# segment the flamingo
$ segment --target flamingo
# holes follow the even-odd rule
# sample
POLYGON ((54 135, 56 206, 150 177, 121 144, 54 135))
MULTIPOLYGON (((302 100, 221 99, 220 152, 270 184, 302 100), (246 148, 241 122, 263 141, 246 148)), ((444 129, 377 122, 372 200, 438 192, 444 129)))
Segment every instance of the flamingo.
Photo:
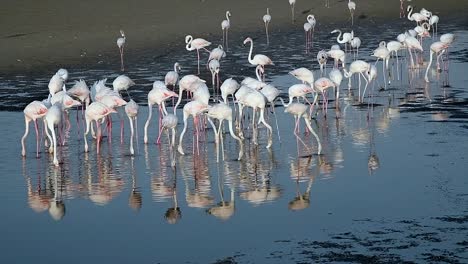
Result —
POLYGON ((294 9, 296 1, 297 0, 288 0, 291 7, 292 23, 293 25, 295 21, 294 14, 294 9))
POLYGON ((287 105, 290 105, 293 101, 293 100, 296 96, 298 103, 299 101, 299 97, 300 97, 310 105, 310 114, 313 110, 313 105, 306 97, 307 94, 314 93, 315 91, 311 86, 304 84, 296 84, 289 87, 288 91, 289 101, 287 105))
POLYGON ((366 90, 368 86, 372 81, 376 79, 377 75, 377 69, 375 65, 370 65, 369 69, 367 70, 366 74, 368 81, 365 86, 362 96, 361 101, 363 101, 365 94, 366 90))
POLYGON ((304 26, 305 36, 305 43, 306 55, 309 51, 309 38, 311 38, 311 35, 310 37, 312 30, 312 26, 309 22, 305 22, 303 28, 304 26))
POLYGON ((354 33, 353 30, 350 34, 349 32, 342 33, 342 31, 338 29, 334 29, 330 34, 339 33, 336 39, 339 44, 345 44, 345 52, 347 49, 347 43, 349 43, 352 39, 354 37, 354 33), (340 38, 341 36, 341 40, 340 38))
MULTIPOLYGON (((313 129, 310 122, 310 116, 306 109, 308 108, 305 104, 299 103, 294 103, 287 105, 284 102, 280 97, 280 99, 285 107, 284 113, 288 113, 294 115, 295 121, 294 134, 299 140, 300 138, 298 133, 299 131, 299 124, 301 116, 304 120, 309 131, 313 134, 317 141, 318 145, 318 155, 320 155, 322 150, 322 146, 321 145, 320 140, 317 134, 313 129)), ((305 146, 305 144, 301 139, 301 141, 305 146)))
POLYGON ((158 137, 157 142, 160 142, 160 138, 164 129, 165 131, 171 130, 171 138, 169 144, 170 144, 171 164, 172 167, 175 167, 175 156, 174 149, 176 137, 176 128, 178 123, 178 119, 176 115, 174 114, 168 113, 170 114, 165 115, 162 120, 162 125, 160 129, 158 137))
POLYGON ((89 133, 91 122, 94 121, 96 122, 97 132, 97 154, 99 154, 100 145, 101 139, 101 132, 100 123, 102 123, 105 117, 112 113, 117 113, 116 110, 102 103, 98 102, 92 102, 86 109, 85 114, 86 126, 86 130, 84 134, 85 152, 88 152, 87 134, 89 133))
POLYGON ((355 50, 355 52, 354 57, 359 56, 359 49, 361 45, 361 39, 358 37, 353 37, 350 42, 351 48, 355 50))
POLYGON ((218 45, 218 47, 213 49, 210 53, 208 60, 208 62, 214 59, 218 60, 219 61, 226 56, 226 52, 224 50, 222 45, 218 45))
POLYGON ((59 126, 57 125, 61 122, 62 116, 62 105, 60 102, 56 102, 58 103, 53 104, 48 110, 44 118, 45 120, 46 126, 47 124, 46 134, 49 139, 51 143, 51 145, 49 149, 49 153, 53 153, 54 154, 53 163, 56 167, 60 165, 59 164, 57 156, 57 139, 55 131, 55 126, 59 126), (52 137, 50 135, 47 130, 50 130, 52 137))
POLYGON ((210 52, 206 47, 211 45, 211 42, 201 38, 196 38, 194 39, 191 35, 187 35, 185 38, 186 46, 186 50, 191 51, 196 49, 197 52, 198 74, 200 74, 200 57, 199 50, 202 49, 206 50, 209 54, 210 52))
POLYGON ((84 105, 85 103, 87 107, 90 103, 90 91, 85 81, 81 79, 79 81, 75 81, 75 83, 67 92, 67 94, 73 97, 78 98, 82 105, 83 106, 82 111, 84 111, 84 105))
POLYGON ((181 69, 181 68, 178 62, 177 61, 174 65, 174 67, 173 71, 169 71, 165 76, 165 85, 168 86, 172 86, 173 89, 172 90, 174 91, 179 78, 179 74, 178 74, 181 69))
POLYGON ((335 68, 329 73, 329 79, 332 80, 335 85, 336 89, 336 100, 338 100, 339 99, 340 87, 343 77, 343 75, 340 70, 339 70, 335 68))
POLYGON ((323 76, 324 72, 325 69, 326 71, 326 64, 328 59, 328 55, 326 51, 324 50, 322 50, 318 52, 317 56, 317 60, 320 66, 321 73, 321 77, 323 76))
POLYGON ((318 92, 322 93, 323 100, 322 105, 322 111, 324 112, 324 116, 326 117, 328 106, 328 100, 325 94, 326 90, 331 87, 336 88, 336 87, 335 83, 328 78, 324 77, 322 77, 320 78, 314 82, 314 88, 315 88, 317 92, 315 96, 313 104, 317 103, 318 96, 318 92))
POLYGON ((226 51, 228 51, 228 31, 230 27, 230 20, 229 18, 231 15, 230 11, 226 11, 226 20, 223 20, 221 24, 221 26, 223 33, 223 45, 224 43, 226 47, 226 51))
POLYGON ((364 61, 360 60, 356 60, 351 63, 349 67, 349 71, 345 69, 343 69, 345 78, 348 78, 348 91, 351 87, 351 79, 352 75, 356 73, 359 74, 359 99, 361 96, 361 77, 360 79, 361 75, 367 83, 368 82, 364 74, 365 73, 370 69, 370 64, 364 61))
MULTIPOLYGON (((57 103, 61 103, 62 105, 62 109, 66 117, 66 122, 67 126, 66 128, 68 132, 71 126, 69 119, 68 113, 68 109, 72 108, 76 106, 80 106, 81 104, 79 101, 75 100, 71 97, 65 92, 63 91, 59 91, 59 92, 53 95, 50 100, 51 105, 53 105, 57 103)), ((65 142, 65 138, 62 143, 62 146, 65 142)))
POLYGON ((135 85, 135 82, 125 75, 119 75, 119 76, 115 78, 112 84, 113 86, 114 91, 118 92, 119 93, 124 90, 128 93, 126 94, 129 95, 128 90, 130 87, 135 85))
POLYGON ((408 20, 413 21, 414 21, 418 24, 419 24, 423 21, 427 20, 427 17, 419 13, 413 13, 413 7, 410 5, 408 5, 407 10, 408 14, 407 15, 408 20))
MULTIPOLYGON (((134 153, 133 143, 134 133, 134 125, 136 129, 136 132, 138 127, 137 122, 137 118, 139 107, 137 103, 132 99, 125 105, 125 111, 129 120, 130 126, 130 153, 133 157, 134 153)), ((138 142, 138 133, 136 133, 136 137, 135 135, 136 142, 138 142)))
POLYGON ((147 144, 148 142, 147 131, 152 115, 152 108, 154 104, 157 104, 159 108, 159 128, 161 128, 162 115, 167 115, 167 111, 165 107, 165 101, 173 97, 179 97, 176 93, 170 90, 168 90, 164 83, 160 81, 154 81, 152 90, 148 94, 148 106, 149 112, 147 120, 144 127, 144 143, 147 144))
POLYGON ((263 20, 265 25, 265 29, 267 40, 267 45, 269 45, 269 41, 268 26, 271 20, 271 16, 269 12, 269 8, 267 8, 267 15, 266 13, 263 17, 263 20))
POLYGON ((451 45, 455 39, 455 35, 452 33, 447 33, 440 36, 440 41, 448 45, 446 54, 447 58, 447 68, 448 70, 449 51, 448 49, 451 45))
POLYGON ((68 79, 69 75, 68 71, 66 69, 62 68, 58 70, 57 73, 60 77, 64 80, 62 88, 63 91, 67 91, 66 90, 65 84, 68 79))
POLYGON ((238 160, 241 160, 243 153, 243 144, 241 139, 237 136, 235 134, 233 130, 232 119, 232 110, 229 106, 224 103, 219 103, 215 105, 210 107, 209 107, 206 114, 215 134, 215 139, 217 151, 217 162, 219 162, 219 141, 221 141, 222 158, 224 162, 224 150, 223 137, 221 134, 222 126, 225 119, 228 122, 229 130, 231 137, 232 137, 239 142, 239 146, 240 148, 238 156, 238 160), (216 119, 220 122, 217 129, 215 125, 212 120, 212 118, 216 119))
POLYGON ((23 112, 24 112, 25 122, 25 132, 21 140, 22 148, 22 156, 25 157, 26 155, 25 143, 24 142, 28 134, 29 130, 29 124, 32 120, 34 122, 36 134, 36 157, 39 157, 39 136, 37 119, 43 118, 47 113, 48 111, 47 107, 41 102, 39 101, 33 101, 26 106, 23 112))
MULTIPOLYGON (((198 115, 207 110, 208 109, 208 105, 200 102, 198 101, 191 101, 186 104, 183 109, 183 118, 184 126, 179 138, 179 142, 178 151, 181 155, 185 155, 182 143, 185 132, 186 134, 187 126, 187 121, 189 116, 192 116, 194 121, 194 126, 196 135, 196 139, 197 153, 199 156, 199 119, 198 115)), ((193 154, 195 151, 195 149, 193 149, 193 154)))
POLYGON ((253 138, 254 144, 258 146, 257 137, 258 132, 257 127, 255 123, 255 119, 257 108, 260 112, 259 123, 263 123, 267 128, 269 132, 268 135, 268 139, 266 149, 270 148, 272 144, 272 127, 265 121, 264 116, 264 112, 266 104, 265 98, 263 94, 256 90, 250 89, 245 96, 240 99, 242 104, 246 106, 253 108, 252 123, 254 133, 253 138))
POLYGON ((442 54, 447 50, 449 44, 439 41, 432 43, 430 47, 430 60, 427 67, 425 74, 425 81, 428 82, 429 82, 428 73, 432 63, 434 52, 437 56, 437 70, 440 70, 440 66, 439 59, 442 54))
POLYGON ((327 56, 328 56, 334 59, 334 67, 339 67, 339 62, 341 61, 343 69, 344 67, 346 55, 344 51, 338 48, 340 47, 338 45, 333 47, 327 52, 327 56))
POLYGON ((264 72, 264 70, 261 65, 257 65, 255 71, 257 79, 249 77, 244 78, 242 82, 241 81, 241 85, 245 85, 253 89, 259 90, 259 89, 263 88, 266 84, 266 83, 262 81, 261 76, 264 72))
POLYGON ((304 83, 306 83, 310 86, 312 86, 314 82, 314 77, 313 72, 306 68, 302 67, 289 72, 291 75, 300 80, 304 83))
POLYGON ((397 41, 389 41, 387 44, 387 48, 390 54, 389 53, 390 57, 392 53, 396 53, 395 54, 397 61, 397 74, 399 80, 399 66, 398 55, 398 51, 403 48, 403 46, 401 42, 397 41))
POLYGON ((212 79, 213 91, 216 92, 216 88, 220 89, 219 88, 219 78, 220 64, 218 60, 214 59, 209 62, 209 67, 212 77, 212 79), (216 85, 215 83, 216 81, 216 85))
POLYGON ((439 20, 439 16, 435 15, 430 14, 432 15, 431 16, 429 20, 429 24, 432 28, 433 27, 435 23, 435 32, 433 29, 433 32, 436 33, 432 35, 435 36, 436 36, 438 32, 438 28, 437 30, 439 20))
POLYGON ((281 139, 279 131, 278 121, 276 116, 275 107, 275 101, 278 97, 280 93, 279 89, 270 84, 269 84, 265 86, 259 91, 263 94, 267 101, 270 105, 271 109, 272 109, 275 120, 276 127, 278 135, 279 142, 281 142, 281 139))
POLYGON ((228 104, 227 96, 229 95, 233 95, 239 88, 240 86, 238 82, 232 78, 227 78, 222 84, 220 88, 221 92, 221 96, 225 104, 228 104))
POLYGON ((415 49, 421 51, 422 53, 423 49, 420 43, 415 37, 406 35, 403 41, 409 52, 411 61, 411 68, 415 68, 415 66, 411 50, 415 49))
POLYGON ((245 45, 248 42, 250 42, 250 52, 249 50, 248 60, 250 64, 257 66, 257 65, 261 65, 262 69, 264 70, 265 65, 274 65, 274 64, 270 58, 262 54, 256 54, 252 59, 253 44, 253 40, 249 37, 248 37, 244 40, 243 44, 245 45))
POLYGON ((386 68, 388 68, 388 62, 390 54, 390 51, 387 49, 385 41, 381 41, 378 48, 374 50, 373 54, 370 56, 377 57, 375 64, 376 65, 380 58, 381 60, 382 58, 382 70, 384 79, 385 87, 386 85, 386 68))
POLYGON ((199 78, 198 76, 194 75, 186 75, 180 79, 179 84, 179 92, 178 99, 175 106, 174 107, 174 114, 176 110, 182 99, 182 94, 184 90, 188 92, 193 92, 191 89, 195 87, 193 84, 200 82, 205 82, 205 80, 199 78))
POLYGON ((117 40, 117 45, 119 49, 120 53, 121 65, 121 71, 123 71, 125 70, 124 67, 123 54, 124 56, 124 48, 126 40, 126 38, 125 34, 123 30, 120 30, 121 38, 120 36, 117 40))
POLYGON ((354 24, 354 12, 356 8, 356 3, 353 1, 349 0, 348 5, 348 9, 349 9, 352 22, 352 27, 354 24))
POLYGON ((49 91, 49 99, 56 93, 63 90, 63 88, 65 85, 65 81, 61 75, 57 72, 51 78, 48 85, 49 91))

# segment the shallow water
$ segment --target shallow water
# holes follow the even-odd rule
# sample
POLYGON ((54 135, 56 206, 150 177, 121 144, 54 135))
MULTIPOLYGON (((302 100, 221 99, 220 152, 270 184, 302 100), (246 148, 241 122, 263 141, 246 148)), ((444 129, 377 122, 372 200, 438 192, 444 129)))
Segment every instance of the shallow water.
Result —
MULTIPOLYGON (((332 102, 325 119, 320 111, 312 123, 321 140, 324 155, 317 155, 317 145, 313 136, 301 134, 307 149, 292 134, 293 118, 283 112, 283 107, 275 107, 280 125, 281 144, 274 130, 272 150, 266 150, 266 130, 261 127, 259 144, 256 148, 248 138, 244 141, 246 153, 242 161, 236 161, 238 146, 227 134, 225 138, 226 161, 217 164, 211 128, 202 139, 200 156, 192 155, 192 138, 188 132, 184 140, 186 156, 177 155, 176 171, 170 168, 169 149, 165 136, 161 145, 154 145, 157 130, 154 118, 150 132, 151 145, 142 144, 142 129, 147 116, 146 95, 154 80, 161 80, 177 59, 183 66, 183 74, 192 74, 196 66, 196 54, 174 49, 166 56, 154 59, 149 55, 130 65, 127 73, 138 85, 130 93, 140 105, 138 154, 134 157, 129 156, 127 131, 124 145, 115 131, 110 144, 105 137, 101 155, 96 155, 94 141, 89 153, 84 153, 82 136, 74 125, 68 136, 67 144, 59 149, 60 169, 53 168, 51 156, 43 151, 39 159, 35 159, 35 139, 32 132, 27 141, 27 158, 21 159, 19 142, 24 126, 22 110, 27 103, 46 96, 49 76, 10 76, 0 78, 2 110, 0 115, 5 125, 1 164, 0 197, 4 204, 4 216, 0 222, 2 254, 1 263, 42 261, 80 263, 87 261, 117 263, 139 262, 164 263, 248 262, 255 263, 316 262, 369 262, 440 261, 467 262, 468 202, 466 167, 468 117, 466 84, 468 33, 454 22, 452 27, 439 25, 440 32, 453 32, 458 36, 450 54, 450 72, 431 77, 429 86, 423 80, 424 69, 411 73, 403 67, 401 80, 394 80, 385 90, 381 72, 374 88, 371 107, 357 102, 357 81, 353 80, 353 90, 347 91, 347 80, 343 80, 338 115, 332 102)), ((287 87, 298 82, 286 72, 301 66, 318 68, 314 58, 318 49, 328 49, 335 39, 326 34, 336 25, 330 25, 319 30, 312 55, 304 55, 303 32, 285 32, 273 36, 270 48, 261 43, 264 37, 255 38, 255 51, 270 55, 276 65, 267 69, 267 80, 282 89, 282 96, 287 96, 287 87)), ((222 65, 221 78, 252 76, 253 70, 245 59, 248 48, 233 44, 222 65)), ((368 55, 378 44, 377 39, 392 39, 406 23, 397 22, 382 33, 371 26, 354 30, 365 44, 361 51, 361 58, 372 60, 368 55)), ((88 83, 107 76, 111 80, 119 74, 107 66, 98 66, 94 69, 69 69, 72 81, 83 77, 88 83)), ((202 75, 210 83, 211 77, 204 68, 202 75)), ((274 127, 273 115, 269 114, 268 122, 274 127)), ((116 116, 113 128, 118 128, 119 122, 116 116)), ((242 37, 232 39, 241 44, 242 37)), ((70 115, 75 121, 75 110, 70 115)))

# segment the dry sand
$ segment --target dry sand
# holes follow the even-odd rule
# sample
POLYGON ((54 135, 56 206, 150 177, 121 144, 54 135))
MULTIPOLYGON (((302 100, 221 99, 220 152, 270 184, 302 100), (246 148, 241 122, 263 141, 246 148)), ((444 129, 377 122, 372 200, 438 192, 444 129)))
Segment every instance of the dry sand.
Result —
MULTIPOLYGON (((0 70, 3 74, 24 73, 80 64, 92 66, 101 63, 118 63, 119 55, 116 43, 120 29, 124 29, 127 36, 126 56, 136 59, 147 51, 163 56, 173 46, 184 46, 184 35, 191 34, 220 44, 221 34, 220 23, 224 19, 226 9, 231 11, 231 32, 234 36, 245 37, 246 32, 255 32, 263 29, 262 17, 269 6, 272 17, 271 30, 277 31, 294 27, 301 27, 308 13, 316 15, 319 27, 321 23, 336 22, 345 27, 349 19, 349 13, 346 0, 335 1, 331 0, 331 8, 324 8, 324 0, 296 0, 296 23, 292 26, 289 5, 287 0, 167 0, 143 0, 135 1, 113 0, 82 0, 78 1, 62 0, 3 0, 0 12, 0 49, 1 55, 0 70)), ((399 0, 355 0, 357 7, 355 18, 361 16, 361 19, 356 19, 356 26, 362 25, 371 19, 385 21, 384 19, 399 19, 399 0)), ((460 15, 467 10, 468 1, 454 0, 412 0, 411 4, 416 5, 418 11, 422 6, 441 15, 441 24, 448 14, 460 15)))

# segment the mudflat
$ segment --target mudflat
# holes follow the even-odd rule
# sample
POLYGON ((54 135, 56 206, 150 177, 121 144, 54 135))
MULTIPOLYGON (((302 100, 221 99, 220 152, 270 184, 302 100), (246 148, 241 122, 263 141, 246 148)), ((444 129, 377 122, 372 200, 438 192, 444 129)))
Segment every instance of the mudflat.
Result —
MULTIPOLYGON (((116 43, 121 28, 127 35, 126 58, 136 60, 142 54, 150 52, 156 55, 165 55, 172 47, 184 47, 184 36, 188 34, 209 40, 216 44, 221 42, 221 22, 225 17, 225 11, 230 10, 232 14, 230 31, 234 42, 250 33, 264 30, 262 18, 268 7, 272 16, 270 31, 302 29, 302 24, 308 14, 315 14, 319 28, 321 23, 333 23, 342 28, 348 27, 350 19, 346 0, 330 1, 330 9, 324 6, 325 0, 309 1, 298 0, 295 7, 295 23, 291 23, 291 10, 287 0, 270 1, 266 0, 207 0, 203 1, 173 0, 169 1, 153 0, 128 1, 122 0, 78 1, 60 0, 41 1, 31 0, 7 0, 2 2, 0 13, 0 50, 1 54, 0 71, 5 74, 34 72, 80 64, 92 66, 98 64, 119 62, 119 53, 116 43)), ((399 18, 400 1, 396 0, 361 0, 356 3, 355 21, 357 25, 377 20, 381 22, 377 26, 384 26, 386 21, 399 18)), ((441 23, 446 15, 463 13, 468 8, 468 1, 448 0, 441 2, 436 0, 410 1, 417 11, 424 7, 441 16, 441 23)))

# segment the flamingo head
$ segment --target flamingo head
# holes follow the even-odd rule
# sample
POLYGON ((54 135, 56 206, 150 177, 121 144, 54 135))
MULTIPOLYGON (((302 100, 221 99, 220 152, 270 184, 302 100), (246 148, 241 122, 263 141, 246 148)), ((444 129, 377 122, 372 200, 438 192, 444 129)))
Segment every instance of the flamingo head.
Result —
POLYGON ((231 16, 231 15, 230 11, 227 11, 226 14, 227 16, 231 16))
POLYGON ((125 34, 123 30, 120 30, 120 33, 122 37, 125 37, 125 34))
POLYGON ((244 41, 243 43, 244 45, 248 42, 252 42, 253 40, 249 37, 247 37, 244 41))
POLYGON ((340 30, 337 29, 333 30, 330 34, 338 33, 339 31, 340 30))

